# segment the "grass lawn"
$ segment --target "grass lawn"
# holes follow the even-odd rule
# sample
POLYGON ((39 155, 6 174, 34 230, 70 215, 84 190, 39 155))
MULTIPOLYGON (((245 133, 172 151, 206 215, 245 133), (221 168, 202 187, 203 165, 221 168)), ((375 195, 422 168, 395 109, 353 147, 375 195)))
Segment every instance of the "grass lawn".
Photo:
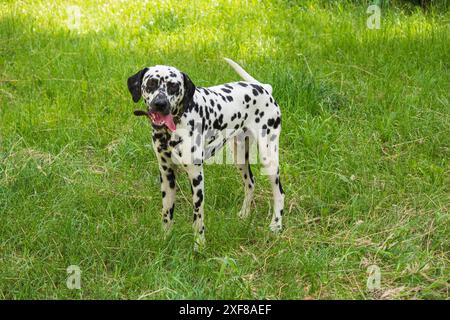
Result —
POLYGON ((67 1, 3 1, 0 5, 0 299, 81 299, 242 299, 367 299, 390 298, 449 299, 449 153, 450 143, 449 14, 446 6, 423 11, 417 7, 388 6, 381 9, 381 29, 367 29, 367 4, 363 1, 196 0, 192 1, 69 1, 80 9, 80 28, 73 28, 67 1), (236 60, 259 81, 272 84, 283 115, 281 142, 281 175, 286 195, 284 230, 279 237, 269 232, 271 193, 268 182, 255 166, 256 180, 255 202, 249 219, 241 222, 236 216, 243 200, 243 189, 238 171, 231 165, 210 165, 205 167, 205 204, 207 248, 199 255, 193 252, 191 196, 187 176, 179 174, 174 229, 170 238, 164 239, 160 221, 161 202, 158 167, 151 145, 149 122, 133 116, 134 105, 126 87, 126 78, 143 67, 156 64, 173 65, 186 72, 197 86, 208 86, 240 79, 223 60, 224 55, 236 60), (78 265, 82 272, 80 290, 68 290, 66 283, 68 265, 78 265), (371 264, 380 267, 382 287, 370 291, 366 285, 371 264))

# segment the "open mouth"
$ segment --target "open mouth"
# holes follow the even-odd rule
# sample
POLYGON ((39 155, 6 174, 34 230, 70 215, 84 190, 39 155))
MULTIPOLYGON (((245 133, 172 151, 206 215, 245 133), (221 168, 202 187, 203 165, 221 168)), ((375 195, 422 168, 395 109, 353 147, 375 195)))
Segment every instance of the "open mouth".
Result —
POLYGON ((159 112, 148 112, 140 110, 135 110, 134 113, 137 116, 147 116, 151 121, 153 126, 158 128, 161 127, 166 126, 169 130, 174 131, 176 130, 176 126, 174 122, 173 116, 171 114, 165 115, 159 112))

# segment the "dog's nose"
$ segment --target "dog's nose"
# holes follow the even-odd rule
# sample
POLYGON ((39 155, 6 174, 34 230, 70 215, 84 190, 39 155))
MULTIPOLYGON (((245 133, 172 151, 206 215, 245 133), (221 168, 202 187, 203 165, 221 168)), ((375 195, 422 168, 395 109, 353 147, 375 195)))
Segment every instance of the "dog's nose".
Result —
POLYGON ((169 103, 167 99, 164 95, 158 94, 154 99, 151 104, 155 109, 157 111, 166 111, 164 110, 168 107, 169 103))
POLYGON ((162 99, 159 99, 154 102, 154 106, 161 109, 165 108, 167 105, 167 101, 162 99))

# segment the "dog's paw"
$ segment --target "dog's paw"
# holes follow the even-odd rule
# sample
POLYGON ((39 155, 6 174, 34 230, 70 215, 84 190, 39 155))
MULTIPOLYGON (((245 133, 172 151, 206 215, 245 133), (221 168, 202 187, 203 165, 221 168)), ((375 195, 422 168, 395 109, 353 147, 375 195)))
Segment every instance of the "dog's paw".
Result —
POLYGON ((282 230, 282 225, 281 221, 277 221, 273 220, 270 225, 269 227, 272 232, 276 234, 280 233, 282 230))
POLYGON ((206 245, 206 243, 204 235, 196 235, 194 239, 194 252, 201 253, 205 249, 206 245))
POLYGON ((250 212, 250 208, 246 207, 247 208, 243 208, 239 211, 238 216, 240 219, 244 219, 248 218, 250 212))
POLYGON ((170 237, 172 230, 173 222, 166 222, 168 223, 163 223, 162 226, 164 239, 166 239, 170 237))

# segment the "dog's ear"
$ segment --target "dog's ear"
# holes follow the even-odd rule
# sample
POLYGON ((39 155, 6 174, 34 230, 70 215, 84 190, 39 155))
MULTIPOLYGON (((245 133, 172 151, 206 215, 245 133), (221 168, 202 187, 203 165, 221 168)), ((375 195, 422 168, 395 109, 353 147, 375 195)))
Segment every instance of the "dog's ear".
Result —
POLYGON ((148 70, 150 68, 145 68, 128 78, 127 82, 128 88, 132 96, 133 101, 136 103, 138 102, 142 95, 141 88, 142 80, 144 75, 148 70))
POLYGON ((183 76, 184 88, 183 107, 186 108, 193 102, 193 96, 195 92, 195 88, 196 88, 194 84, 188 76, 184 73, 182 73, 183 76))

